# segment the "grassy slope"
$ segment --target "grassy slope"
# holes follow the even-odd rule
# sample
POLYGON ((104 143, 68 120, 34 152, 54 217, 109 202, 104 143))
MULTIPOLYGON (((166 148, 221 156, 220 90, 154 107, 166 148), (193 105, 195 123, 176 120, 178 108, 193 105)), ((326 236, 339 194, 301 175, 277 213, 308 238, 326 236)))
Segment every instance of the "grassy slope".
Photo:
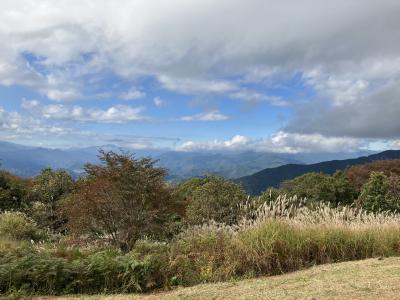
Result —
POLYGON ((181 288, 168 292, 145 295, 94 296, 68 297, 55 298, 51 297, 42 297, 37 299, 89 299, 94 300, 117 299, 144 299, 148 300, 167 299, 400 299, 400 258, 386 258, 382 260, 375 259, 318 266, 305 270, 278 276, 223 283, 198 285, 190 288, 181 288))

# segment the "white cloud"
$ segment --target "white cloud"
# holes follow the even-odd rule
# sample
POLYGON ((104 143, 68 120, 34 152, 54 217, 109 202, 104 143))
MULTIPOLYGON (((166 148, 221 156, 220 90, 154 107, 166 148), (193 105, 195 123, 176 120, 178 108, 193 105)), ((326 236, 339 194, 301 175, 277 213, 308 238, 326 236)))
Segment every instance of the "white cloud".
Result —
POLYGON ((241 151, 252 150, 264 152, 290 153, 309 152, 344 152, 353 151, 358 149, 365 145, 364 141, 358 139, 344 138, 333 138, 327 137, 317 134, 312 134, 308 135, 302 134, 296 134, 280 131, 267 138, 259 139, 253 139, 240 135, 236 135, 230 139, 226 140, 215 140, 204 142, 197 142, 189 141, 182 144, 177 147, 177 150, 184 151, 197 151, 201 150, 210 151, 241 151))
POLYGON ((391 149, 395 149, 400 150, 400 140, 395 140, 390 142, 390 147, 391 149))
POLYGON ((217 140, 217 139, 210 141, 201 143, 197 143, 192 141, 188 141, 177 147, 177 151, 197 151, 201 150, 204 151, 227 150, 241 150, 245 149, 250 141, 247 137, 240 135, 234 135, 231 139, 225 140, 217 140))
POLYGON ((327 137, 320 134, 305 134, 291 133, 280 131, 271 136, 270 140, 263 140, 266 148, 270 147, 275 152, 292 152, 296 153, 301 152, 347 152, 356 150, 365 145, 365 141, 359 139, 343 137, 327 137))
POLYGON ((217 80, 219 81, 211 80, 198 79, 186 78, 176 78, 163 75, 158 78, 163 87, 170 90, 188 94, 197 93, 223 93, 233 91, 239 89, 234 83, 224 80, 217 80))
POLYGON ((146 95, 146 93, 139 90, 135 88, 133 88, 128 91, 123 93, 120 95, 120 99, 127 101, 132 100, 140 99, 145 97, 146 95))
POLYGON ((230 98, 236 99, 243 100, 247 102, 255 102, 253 103, 262 102, 268 102, 274 105, 279 106, 287 106, 288 102, 284 100, 280 97, 267 95, 259 93, 254 91, 244 89, 239 91, 238 91, 229 95, 230 98))
MULTIPOLYGON (((34 0, 0 1, 0 35, 3 45, 0 50, 0 84, 29 86, 54 101, 74 100, 88 97, 86 88, 96 86, 102 74, 113 74, 131 82, 137 78, 154 79, 165 89, 189 95, 211 93, 251 102, 265 101, 275 105, 285 105, 284 99, 271 95, 265 95, 248 87, 252 83, 263 84, 271 87, 297 73, 316 94, 318 99, 301 111, 304 117, 290 124, 287 131, 298 134, 362 138, 397 138, 399 130, 398 113, 400 90, 394 86, 400 82, 400 40, 398 36, 400 25, 400 2, 396 0, 343 0, 331 1, 309 0, 247 0, 194 1, 176 0, 165 1, 153 0, 122 0, 117 3, 104 0, 34 0), (333 106, 332 112, 326 112, 333 106)), ((133 107, 126 117, 117 106, 106 110, 97 109, 83 112, 77 107, 75 112, 68 115, 83 115, 85 120, 94 120, 94 115, 103 122, 108 122, 122 115, 128 122, 141 114, 133 107)), ((123 93, 128 100, 141 96, 139 91, 129 90, 123 93)), ((207 119, 219 119, 216 113, 207 119)))
POLYGON ((1 106, 0 109, 0 128, 3 130, 18 130, 18 129, 21 125, 22 118, 21 117, 18 113, 14 112, 9 112, 5 111, 1 106))
POLYGON ((214 110, 206 113, 200 113, 195 115, 189 116, 185 116, 180 118, 180 120, 185 121, 223 121, 229 119, 229 117, 220 113, 218 110, 214 110))
MULTIPOLYGON (((98 131, 96 129, 86 130, 76 126, 78 122, 97 122, 113 123, 121 121, 121 117, 126 122, 133 122, 134 118, 132 115, 125 117, 120 112, 111 108, 100 111, 98 110, 87 109, 77 106, 68 106, 59 104, 53 105, 42 106, 35 100, 29 100, 23 99, 21 105, 24 111, 19 112, 6 110, 0 106, 0 140, 20 143, 24 144, 54 148, 70 148, 72 144, 77 147, 81 147, 96 146, 112 144, 118 147, 134 149, 168 149, 174 145, 179 139, 172 137, 132 135, 132 134, 98 131), (47 117, 40 117, 43 113, 47 113, 47 117)), ((129 110, 122 107, 118 108, 125 111, 129 114, 129 110)))
POLYGON ((370 85, 369 81, 361 79, 357 79, 347 78, 343 76, 339 77, 322 73, 317 70, 313 70, 306 73, 303 76, 307 84, 311 85, 315 90, 325 97, 332 100, 334 105, 338 106, 359 101, 368 91, 370 85))
MULTIPOLYGON (((36 118, 24 116, 17 112, 7 112, 4 108, 0 107, 0 133, 1 137, 6 136, 11 134, 17 137, 24 135, 40 134, 45 135, 49 134, 56 135, 61 135, 69 132, 69 129, 54 125, 50 124, 46 124, 36 118)), ((35 104, 31 100, 30 104, 35 104)), ((29 102, 25 102, 26 105, 29 102)))
POLYGON ((22 103, 21 106, 25 109, 34 109, 40 106, 40 105, 39 101, 35 100, 32 100, 22 99, 22 103))
MULTIPOLYGON (((106 109, 94 108, 84 108, 80 106, 74 105, 73 106, 60 104, 42 105, 36 100, 29 100, 23 99, 21 107, 33 114, 46 119, 71 121, 104 123, 124 123, 149 120, 149 118, 140 114, 144 111, 144 107, 134 107, 123 105, 118 105, 110 107, 106 109)), ((206 113, 202 113, 190 116, 186 116, 178 119, 184 121, 221 121, 226 120, 229 118, 218 111, 214 110, 206 113)), ((159 98, 154 98, 155 105, 159 107, 163 105, 163 101, 159 98)))
POLYGON ((139 114, 145 109, 141 107, 135 108, 127 106, 118 105, 109 108, 105 110, 98 109, 84 110, 78 118, 84 121, 91 121, 103 123, 123 123, 135 121, 142 121, 146 118, 139 114))
MULTIPOLYGON (((51 99, 58 101, 78 99, 85 97, 84 89, 91 79, 102 72, 111 72, 127 79, 150 76, 158 80, 164 88, 186 94, 207 93, 224 93, 246 101, 268 101, 275 105, 283 104, 282 99, 249 92, 243 88, 241 78, 248 82, 256 82, 268 80, 268 84, 281 79, 284 74, 302 73, 307 74, 310 85, 318 91, 323 91, 337 103, 357 100, 359 95, 367 93, 383 83, 400 76, 400 40, 398 36, 400 4, 397 0, 341 0, 330 2, 315 0, 290 1, 254 0, 189 1, 171 0, 165 3, 155 0, 122 0, 117 4, 104 0, 62 0, 58 1, 42 0, 16 0, 0 2, 0 37, 4 45, 0 50, 0 83, 7 85, 18 84, 34 87, 51 99), (319 71, 318 78, 309 78, 314 69, 319 71)), ((143 96, 140 91, 133 90, 124 92, 122 99, 136 99, 143 96)))
POLYGON ((305 0, 293 2, 289 0, 275 1, 250 0, 245 2, 236 0, 189 2, 182 0, 172 0, 162 4, 156 0, 120 1, 119 5, 105 0, 62 0, 58 1, 38 0, 33 4, 30 0, 1 1, 0 32, 15 47, 6 50, 9 57, 17 58, 17 53, 30 52, 44 58, 42 63, 47 66, 64 64, 81 60, 82 54, 94 53, 98 63, 122 74, 138 74, 143 73, 175 75, 185 79, 190 75, 206 74, 213 69, 217 74, 241 72, 256 67, 260 70, 276 70, 277 66, 291 67, 327 64, 333 66, 351 59, 359 61, 367 57, 398 55, 399 43, 393 38, 397 35, 399 4, 397 0, 385 0, 377 2, 373 0, 341 0, 327 3, 316 0, 305 0), (371 19, 378 19, 382 22, 372 24, 371 19))
MULTIPOLYGON (((147 120, 147 118, 141 115, 141 112, 145 109, 142 107, 133 107, 122 105, 113 106, 106 109, 92 108, 84 108, 80 106, 68 106, 60 104, 52 104, 54 105, 40 106, 35 106, 35 112, 45 119, 73 121, 85 122, 106 123, 124 123, 147 120)), ((21 105, 25 108, 30 106, 33 102, 25 102, 21 105)))
POLYGON ((80 94, 77 90, 71 89, 70 90, 66 89, 60 90, 62 89, 43 89, 44 93, 49 99, 57 101, 74 100, 82 96, 80 94))
POLYGON ((157 97, 156 96, 153 100, 155 106, 159 108, 163 106, 164 106, 165 102, 164 104, 164 100, 160 99, 162 98, 157 97))

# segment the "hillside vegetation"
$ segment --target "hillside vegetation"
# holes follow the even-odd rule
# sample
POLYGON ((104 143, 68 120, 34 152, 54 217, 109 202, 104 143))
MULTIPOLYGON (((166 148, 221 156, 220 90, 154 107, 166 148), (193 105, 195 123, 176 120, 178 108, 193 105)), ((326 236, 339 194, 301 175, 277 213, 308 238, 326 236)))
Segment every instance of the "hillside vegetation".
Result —
POLYGON ((166 171, 149 158, 137 159, 128 154, 102 151, 100 155, 101 164, 89 164, 85 166, 86 175, 75 182, 66 171, 46 169, 34 178, 22 179, 5 172, 0 173, 0 293, 16 298, 33 295, 138 293, 209 283, 276 275, 304 269, 317 265, 379 257, 400 256, 400 161, 381 161, 352 168, 331 176, 319 173, 309 173, 286 182, 278 189, 269 189, 257 198, 246 195, 240 186, 221 177, 212 176, 196 178, 173 185, 165 181, 166 171))
POLYGON ((384 152, 363 157, 353 159, 339 160, 335 160, 306 165, 302 164, 288 164, 274 168, 269 168, 248 176, 242 177, 236 180, 236 182, 242 185, 246 192, 252 195, 259 195, 269 187, 278 187, 282 182, 289 180, 307 173, 314 172, 327 174, 331 175, 340 170, 344 170, 349 167, 356 165, 359 165, 381 160, 387 160, 400 159, 400 150, 390 150, 384 152))

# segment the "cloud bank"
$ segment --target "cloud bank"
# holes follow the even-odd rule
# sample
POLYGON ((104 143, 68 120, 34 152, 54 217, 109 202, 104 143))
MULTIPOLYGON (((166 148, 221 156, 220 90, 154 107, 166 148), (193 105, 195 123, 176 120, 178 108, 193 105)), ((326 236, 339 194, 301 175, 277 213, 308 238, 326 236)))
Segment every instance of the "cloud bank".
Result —
MULTIPOLYGON (((384 140, 395 145, 400 136, 400 5, 399 0, 345 0, 331 1, 309 0, 247 0, 191 1, 121 0, 117 3, 104 0, 35 0, 15 0, 0 2, 0 38, 3 42, 0 52, 0 86, 26 86, 56 104, 40 104, 40 114, 31 121, 47 131, 54 126, 46 120, 66 120, 84 122, 111 123, 145 122, 147 118, 141 115, 145 106, 113 104, 106 108, 82 106, 64 103, 88 99, 99 101, 108 94, 122 101, 141 101, 149 95, 158 109, 163 109, 165 101, 149 92, 142 82, 149 81, 153 90, 171 92, 193 99, 212 99, 216 97, 249 103, 266 104, 276 107, 286 107, 291 113, 290 119, 276 132, 264 141, 261 136, 257 142, 249 138, 199 143, 196 147, 234 147, 238 145, 260 149, 286 149, 290 151, 306 151, 310 149, 333 151, 364 145, 369 139, 384 140), (295 78, 299 78, 301 89, 312 91, 300 99, 287 99, 285 91, 278 95, 272 91, 295 78), (104 79, 111 74, 124 84, 110 85, 108 91, 104 92, 104 79)), ((229 118, 219 109, 181 117, 181 121, 224 121, 229 118)), ((15 127, 22 113, 3 109, 0 116, 0 128, 10 130, 15 127)), ((25 103, 25 109, 34 109, 33 103, 25 103)), ((183 148, 195 147, 189 140, 183 148)))

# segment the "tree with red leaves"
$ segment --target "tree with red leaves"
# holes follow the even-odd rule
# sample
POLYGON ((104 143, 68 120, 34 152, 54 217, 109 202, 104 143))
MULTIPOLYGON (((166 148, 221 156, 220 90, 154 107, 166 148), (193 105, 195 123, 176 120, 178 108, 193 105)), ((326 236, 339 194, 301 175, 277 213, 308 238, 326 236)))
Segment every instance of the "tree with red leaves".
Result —
POLYGON ((69 207, 69 228, 76 233, 89 233, 109 236, 112 242, 126 252, 132 248, 137 240, 146 236, 155 237, 165 237, 168 233, 171 223, 178 221, 183 210, 180 203, 172 195, 172 190, 164 180, 167 172, 163 169, 155 166, 156 161, 149 158, 135 159, 131 154, 100 151, 101 165, 88 164, 85 168, 87 176, 80 181, 69 207))

